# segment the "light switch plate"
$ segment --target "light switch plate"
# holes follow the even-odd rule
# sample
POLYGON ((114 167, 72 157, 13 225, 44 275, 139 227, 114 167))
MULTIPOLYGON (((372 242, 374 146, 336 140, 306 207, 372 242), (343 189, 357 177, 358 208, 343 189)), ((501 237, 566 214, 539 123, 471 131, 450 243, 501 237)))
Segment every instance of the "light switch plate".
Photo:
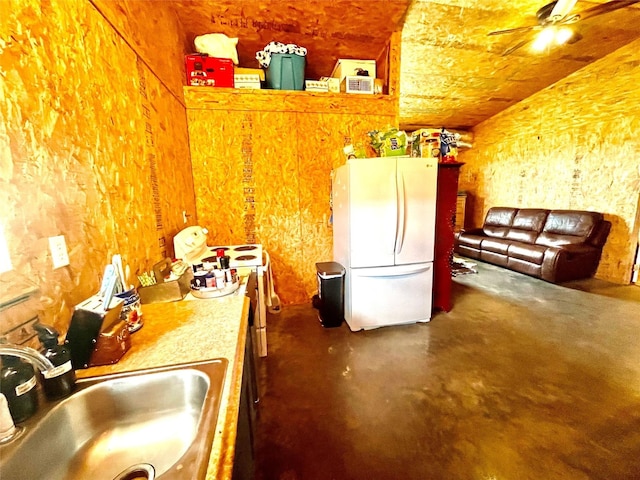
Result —
POLYGON ((53 264, 53 268, 55 269, 69 265, 69 258, 65 240, 64 235, 59 235, 61 236, 49 237, 49 244, 52 257, 53 264))

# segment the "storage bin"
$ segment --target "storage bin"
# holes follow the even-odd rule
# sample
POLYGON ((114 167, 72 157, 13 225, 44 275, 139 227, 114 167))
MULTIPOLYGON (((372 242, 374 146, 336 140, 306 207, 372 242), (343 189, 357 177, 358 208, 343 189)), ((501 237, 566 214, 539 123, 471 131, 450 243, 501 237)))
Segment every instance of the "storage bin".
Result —
POLYGON ((232 59, 210 57, 206 55, 198 54, 190 54, 185 56, 185 68, 188 86, 208 86, 234 88, 234 65, 232 59))
POLYGON ((266 83, 268 88, 284 90, 304 90, 304 82, 306 62, 306 57, 294 54, 272 54, 269 66, 266 70, 266 83))

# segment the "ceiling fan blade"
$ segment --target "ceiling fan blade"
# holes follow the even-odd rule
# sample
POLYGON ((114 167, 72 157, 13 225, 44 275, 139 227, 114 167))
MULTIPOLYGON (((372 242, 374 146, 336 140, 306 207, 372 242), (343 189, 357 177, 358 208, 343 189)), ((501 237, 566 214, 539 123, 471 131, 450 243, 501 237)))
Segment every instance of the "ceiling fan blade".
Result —
POLYGON ((579 13, 580 21, 600 15, 608 13, 619 9, 627 7, 640 2, 640 0, 614 0, 606 3, 597 5, 593 7, 580 12, 579 13))
POLYGON ((549 15, 548 19, 551 23, 560 21, 568 15, 574 7, 578 0, 558 0, 555 4, 552 10, 549 15))
POLYGON ((504 34, 508 34, 518 32, 524 32, 539 28, 541 27, 538 25, 531 25, 529 26, 517 27, 515 28, 496 31, 489 32, 487 35, 490 36, 500 35, 504 34))
POLYGON ((525 39, 510 47, 508 49, 503 52, 501 56, 507 56, 531 42, 530 38, 526 39, 525 39))

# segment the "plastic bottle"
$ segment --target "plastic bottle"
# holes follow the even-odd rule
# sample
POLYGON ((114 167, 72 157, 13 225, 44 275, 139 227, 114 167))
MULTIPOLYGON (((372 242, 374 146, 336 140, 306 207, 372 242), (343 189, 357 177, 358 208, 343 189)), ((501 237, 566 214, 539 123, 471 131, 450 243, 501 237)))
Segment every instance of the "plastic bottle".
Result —
POLYGON ((225 286, 225 280, 224 273, 222 270, 216 269, 215 271, 214 269, 215 283, 215 287, 218 289, 223 289, 225 286))
POLYGON ((53 400, 59 399, 67 396, 71 394, 75 386, 76 379, 71 360, 71 353, 69 348, 66 344, 60 345, 58 343, 59 334, 57 330, 50 326, 38 323, 33 326, 43 347, 40 352, 52 362, 55 368, 49 371, 43 372, 43 385, 45 393, 48 399, 53 400))
POLYGON ((6 397, 10 413, 15 423, 21 422, 27 419, 36 412, 38 405, 37 382, 35 372, 33 366, 28 362, 21 360, 20 358, 8 355, 1 355, 0 360, 3 366, 0 370, 0 391, 6 397))

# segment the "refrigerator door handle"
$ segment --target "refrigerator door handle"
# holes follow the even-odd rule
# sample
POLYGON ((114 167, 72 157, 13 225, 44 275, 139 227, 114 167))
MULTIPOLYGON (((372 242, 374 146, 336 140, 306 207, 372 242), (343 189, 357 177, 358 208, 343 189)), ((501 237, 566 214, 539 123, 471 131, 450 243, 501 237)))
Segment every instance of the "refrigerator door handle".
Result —
POLYGON ((432 267, 432 263, 427 264, 423 264, 403 265, 391 267, 387 266, 381 267, 351 269, 350 273, 355 276, 362 277, 383 277, 402 276, 415 274, 430 270, 432 267))
POLYGON ((398 217, 396 234, 395 253, 400 254, 402 250, 404 241, 405 219, 405 205, 406 201, 405 194, 405 189, 404 176, 400 173, 398 174, 397 197, 397 201, 398 217))
MULTIPOLYGON (((387 245, 386 241, 384 246, 389 245, 392 249, 388 251, 385 250, 385 253, 389 252, 391 256, 395 255, 398 239, 398 231, 400 219, 400 212, 396 203, 396 219, 395 217, 396 224, 396 228, 395 235, 392 235, 392 232, 389 232, 388 238, 389 242, 387 245)), ((396 193, 396 197, 398 194, 398 189, 397 178, 391 175, 389 184, 391 191, 396 193)))

